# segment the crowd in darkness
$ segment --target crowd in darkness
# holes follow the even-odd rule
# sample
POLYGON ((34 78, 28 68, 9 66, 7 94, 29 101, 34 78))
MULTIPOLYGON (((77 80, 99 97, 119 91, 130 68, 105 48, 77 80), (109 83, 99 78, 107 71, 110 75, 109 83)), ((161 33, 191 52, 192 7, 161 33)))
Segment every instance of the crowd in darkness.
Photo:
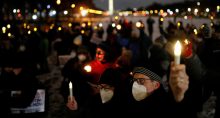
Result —
POLYGON ((56 55, 56 66, 60 66, 63 78, 61 85, 60 92, 65 101, 64 117, 68 117, 91 118, 125 116, 132 117, 147 115, 146 117, 159 117, 198 118, 197 113, 203 110, 203 105, 213 93, 216 97, 215 118, 219 118, 219 102, 220 54, 220 24, 214 21, 211 27, 205 23, 199 28, 192 24, 183 25, 182 21, 168 21, 168 27, 164 27, 164 21, 159 18, 158 23, 159 32, 154 32, 155 19, 150 17, 145 21, 131 22, 124 17, 120 19, 112 19, 105 30, 102 23, 94 24, 90 22, 73 22, 71 27, 60 26, 56 24, 49 28, 41 26, 35 26, 33 31, 28 28, 27 24, 13 25, 6 27, 8 23, 3 24, 0 40, 0 113, 12 118, 17 117, 26 118, 31 117, 35 117, 39 118, 46 114, 28 113, 12 113, 12 108, 24 108, 28 107, 36 96, 37 90, 45 87, 35 76, 51 72, 48 63, 48 56, 55 53, 56 55), (181 63, 175 65, 174 60, 173 47, 177 40, 181 42, 182 46, 181 63), (72 97, 70 94, 69 83, 72 82, 73 86, 72 97), (155 39, 152 37, 154 33, 160 33, 160 36, 155 39), (106 32, 107 37, 103 37, 106 32))

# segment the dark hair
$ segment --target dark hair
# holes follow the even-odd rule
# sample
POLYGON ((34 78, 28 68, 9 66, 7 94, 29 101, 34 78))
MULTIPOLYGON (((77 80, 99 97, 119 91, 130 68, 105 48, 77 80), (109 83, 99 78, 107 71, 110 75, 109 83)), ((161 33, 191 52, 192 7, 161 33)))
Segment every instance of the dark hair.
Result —
POLYGON ((107 43, 103 42, 104 43, 101 43, 96 47, 99 48, 105 51, 105 54, 104 59, 107 61, 113 61, 113 54, 111 52, 110 47, 107 43))

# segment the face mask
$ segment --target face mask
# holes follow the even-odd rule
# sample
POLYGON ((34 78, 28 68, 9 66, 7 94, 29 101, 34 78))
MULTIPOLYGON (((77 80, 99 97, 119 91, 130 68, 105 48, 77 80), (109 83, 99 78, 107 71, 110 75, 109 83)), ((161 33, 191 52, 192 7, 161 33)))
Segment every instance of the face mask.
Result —
POLYGON ((134 98, 136 101, 140 101, 144 99, 148 96, 146 87, 143 85, 139 85, 136 81, 133 83, 132 90, 132 94, 134 98))
POLYGON ((111 100, 114 94, 113 90, 107 89, 102 88, 101 90, 100 88, 100 94, 102 101, 102 103, 105 103, 111 100))
POLYGON ((19 48, 19 50, 23 52, 23 51, 27 50, 26 49, 25 45, 21 45, 19 48))
POLYGON ((82 61, 86 60, 86 56, 83 54, 79 54, 78 57, 79 60, 82 61))
POLYGON ((71 51, 70 55, 72 59, 73 58, 76 57, 76 52, 75 51, 71 51))
POLYGON ((82 44, 82 36, 80 35, 76 37, 73 41, 74 44, 78 46, 82 44))

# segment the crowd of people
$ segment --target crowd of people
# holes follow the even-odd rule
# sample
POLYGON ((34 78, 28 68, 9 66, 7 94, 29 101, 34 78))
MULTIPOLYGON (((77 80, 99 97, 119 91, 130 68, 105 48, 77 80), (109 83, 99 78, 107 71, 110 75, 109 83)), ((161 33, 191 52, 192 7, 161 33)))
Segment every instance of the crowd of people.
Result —
MULTIPOLYGON (((220 28, 218 22, 210 27, 207 23, 198 28, 191 24, 184 26, 181 21, 175 22, 170 20, 168 27, 164 28, 162 17, 158 18, 159 28, 159 32, 154 32, 155 19, 150 16, 146 21, 139 21, 135 23, 124 18, 111 20, 106 30, 101 23, 93 27, 90 22, 74 23, 71 28, 63 27, 63 30, 51 29, 46 32, 41 30, 30 34, 27 29, 20 27, 12 28, 7 31, 15 34, 11 38, 5 33, 1 35, 0 46, 1 44, 0 55, 1 68, 0 83, 0 96, 1 102, 0 111, 12 117, 19 114, 12 114, 11 108, 16 107, 26 108, 30 105, 36 94, 38 89, 42 86, 36 78, 37 75, 49 72, 47 58, 51 53, 56 52, 57 58, 57 66, 63 65, 61 68, 63 79, 60 90, 66 104, 64 111, 68 111, 65 117, 91 118, 127 116, 128 117, 136 117, 146 115, 146 117, 153 117, 192 118, 198 118, 197 113, 203 110, 202 108, 203 104, 213 93, 217 98, 215 112, 215 118, 219 118, 219 92, 218 90, 220 73, 220 44, 220 28), (181 41, 182 47, 181 62, 178 64, 174 62, 174 45, 177 40, 181 41), (160 37, 153 39, 153 33, 160 33, 160 37), (66 55, 64 60, 61 64, 61 56, 66 55), (72 92, 68 83, 72 83, 72 92), (149 32, 144 32, 147 27, 149 32), (106 31, 107 37, 103 38, 106 31)), ((20 113, 22 117, 26 113, 20 113)))

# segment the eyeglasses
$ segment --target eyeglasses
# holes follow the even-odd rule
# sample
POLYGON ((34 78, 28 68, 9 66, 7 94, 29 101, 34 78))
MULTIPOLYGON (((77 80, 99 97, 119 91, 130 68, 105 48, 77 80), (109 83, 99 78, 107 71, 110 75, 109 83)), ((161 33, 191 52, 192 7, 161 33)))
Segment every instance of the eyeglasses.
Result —
POLYGON ((138 84, 143 85, 144 85, 144 84, 146 80, 150 80, 151 79, 141 78, 132 78, 133 81, 137 81, 138 84))
POLYGON ((102 89, 102 88, 105 89, 111 89, 113 87, 109 85, 98 84, 94 84, 90 82, 87 82, 90 86, 95 88, 102 89))
POLYGON ((100 88, 101 89, 111 89, 112 87, 113 86, 100 84, 98 85, 100 88))
POLYGON ((101 51, 97 51, 96 54, 100 55, 104 55, 105 54, 101 51))

